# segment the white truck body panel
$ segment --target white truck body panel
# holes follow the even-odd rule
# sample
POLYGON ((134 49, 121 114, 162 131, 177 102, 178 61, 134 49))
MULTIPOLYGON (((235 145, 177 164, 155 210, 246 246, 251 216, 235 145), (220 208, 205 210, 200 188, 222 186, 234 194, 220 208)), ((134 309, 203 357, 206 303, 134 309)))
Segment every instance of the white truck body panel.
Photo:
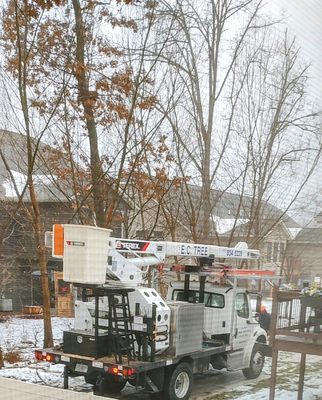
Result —
MULTIPOLYGON (((155 323, 156 331, 155 335, 156 345, 156 354, 168 348, 169 344, 170 318, 170 308, 156 291, 150 288, 139 287, 129 294, 130 313, 135 317, 131 329, 144 332, 147 330, 147 326, 144 322, 144 317, 152 318, 152 305, 156 305, 156 319, 155 323), (135 308, 136 304, 140 304, 140 315, 135 316, 135 308)), ((75 310, 74 329, 87 332, 94 332, 95 306, 95 301, 90 301, 86 302, 80 301, 75 301, 75 310)), ((99 305, 99 318, 100 332, 108 331, 108 302, 106 297, 101 297, 99 305), (107 327, 105 329, 101 327, 107 327)))

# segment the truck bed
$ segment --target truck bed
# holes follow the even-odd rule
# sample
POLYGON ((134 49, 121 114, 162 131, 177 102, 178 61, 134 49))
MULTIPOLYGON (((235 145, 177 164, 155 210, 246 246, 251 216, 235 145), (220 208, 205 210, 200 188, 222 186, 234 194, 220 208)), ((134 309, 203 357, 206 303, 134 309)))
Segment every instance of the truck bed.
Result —
MULTIPOLYGON (((130 360, 128 363, 125 357, 122 366, 135 369, 137 372, 144 371, 178 363, 182 358, 187 357, 194 359, 202 358, 226 352, 230 350, 231 346, 224 344, 210 347, 208 343, 208 347, 204 347, 200 350, 186 354, 182 354, 178 356, 165 355, 161 354, 155 356, 155 361, 130 360)), ((106 356, 98 358, 68 353, 64 353, 59 347, 54 348, 45 348, 41 350, 44 353, 51 354, 60 358, 53 362, 67 365, 71 363, 83 363, 98 369, 102 369, 117 365, 120 366, 115 360, 114 356, 106 356)))

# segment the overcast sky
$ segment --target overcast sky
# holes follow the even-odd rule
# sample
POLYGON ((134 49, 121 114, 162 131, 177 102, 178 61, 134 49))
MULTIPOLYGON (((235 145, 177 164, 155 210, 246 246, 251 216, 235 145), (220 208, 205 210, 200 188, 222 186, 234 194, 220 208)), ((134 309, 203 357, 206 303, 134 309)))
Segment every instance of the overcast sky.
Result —
MULTIPOLYGON (((291 33, 296 36, 297 43, 301 49, 301 54, 305 62, 311 64, 310 71, 311 78, 308 90, 318 109, 322 110, 322 0, 266 0, 266 9, 274 16, 283 16, 285 24, 291 33)), ((322 162, 320 162, 313 176, 307 185, 302 195, 304 199, 297 204, 291 215, 297 218, 298 222, 306 223, 310 221, 316 213, 322 211, 322 162), (297 207, 301 207, 301 203, 303 204, 305 211, 302 209, 297 216, 297 207)))
POLYGON ((312 94, 322 109, 322 0, 269 0, 267 3, 267 8, 272 10, 274 13, 279 14, 284 10, 285 21, 291 32, 296 35, 298 43, 301 48, 302 54, 305 59, 312 64, 311 69, 312 78, 311 88, 312 94))

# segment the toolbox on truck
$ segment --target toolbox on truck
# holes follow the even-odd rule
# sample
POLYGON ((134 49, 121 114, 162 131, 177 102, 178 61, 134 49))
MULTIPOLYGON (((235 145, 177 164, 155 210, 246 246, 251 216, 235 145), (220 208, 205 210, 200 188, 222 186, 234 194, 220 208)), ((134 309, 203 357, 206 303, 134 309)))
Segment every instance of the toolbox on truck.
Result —
POLYGON ((97 343, 95 340, 95 335, 92 333, 85 333, 82 331, 64 331, 63 336, 63 349, 64 353, 83 355, 84 356, 101 357, 105 356, 109 354, 109 348, 108 333, 99 333, 97 339, 97 343))
POLYGON ((173 301, 167 303, 171 311, 171 327, 170 327, 172 334, 170 337, 170 346, 166 353, 175 356, 201 350, 202 349, 203 335, 204 305, 203 303, 188 303, 180 301, 173 301))

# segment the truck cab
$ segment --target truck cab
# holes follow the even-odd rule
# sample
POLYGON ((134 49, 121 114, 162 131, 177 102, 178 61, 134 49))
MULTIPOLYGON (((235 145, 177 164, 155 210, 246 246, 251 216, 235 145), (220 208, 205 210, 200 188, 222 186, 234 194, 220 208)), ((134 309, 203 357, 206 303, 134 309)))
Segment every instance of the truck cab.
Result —
MULTIPOLYGON (((251 309, 254 304, 248 291, 244 288, 228 285, 222 286, 206 282, 203 289, 204 317, 203 330, 204 342, 210 345, 217 343, 222 343, 230 345, 230 351, 227 355, 225 366, 228 370, 242 369, 249 365, 252 352, 256 344, 261 344, 265 345, 267 342, 267 333, 260 327, 258 322, 254 317, 256 310, 251 309)), ((181 301, 186 301, 190 303, 199 303, 200 299, 200 283, 196 281, 189 282, 189 290, 184 288, 184 282, 171 282, 169 287, 167 296, 168 300, 181 301)))

